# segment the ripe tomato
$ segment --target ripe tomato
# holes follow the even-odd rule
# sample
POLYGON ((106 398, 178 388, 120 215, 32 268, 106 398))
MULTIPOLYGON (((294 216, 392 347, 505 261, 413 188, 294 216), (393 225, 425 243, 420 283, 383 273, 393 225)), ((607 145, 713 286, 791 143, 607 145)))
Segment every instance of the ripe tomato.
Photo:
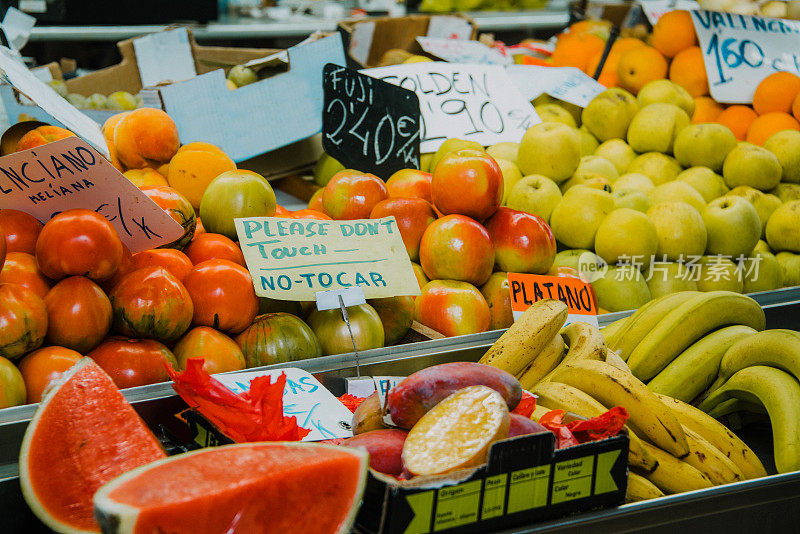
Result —
POLYGON ((210 374, 227 372, 245 369, 246 363, 243 353, 235 341, 223 333, 207 326, 199 326, 192 329, 181 338, 174 347, 173 351, 178 363, 178 367, 182 370, 186 368, 186 363, 189 358, 201 358, 205 359, 203 369, 210 374))
POLYGON ((44 298, 48 314, 48 329, 46 339, 49 344, 69 348, 84 354, 99 344, 111 328, 112 312, 110 301, 101 288, 87 278, 78 276, 61 279, 44 298))
POLYGON ((373 307, 380 317, 384 329, 385 341, 385 345, 391 345, 401 340, 406 334, 412 325, 414 317, 414 297, 408 296, 398 296, 369 300, 368 303, 373 307))
MULTIPOLYGON (((325 311, 314 310, 309 317, 308 323, 322 345, 324 355, 340 354, 353 352, 353 343, 350 336, 350 332, 342 318, 339 308, 325 311)), ((384 329, 380 317, 374 308, 368 304, 347 307, 353 336, 359 351, 383 347, 385 339, 384 329)))
POLYGON ((19 369, 23 377, 27 394, 27 403, 39 403, 44 392, 51 382, 57 379, 83 357, 80 353, 64 347, 56 346, 47 346, 34 351, 26 355, 19 363, 19 369))
POLYGON ((168 244, 163 245, 159 248, 174 248, 182 251, 188 244, 194 236, 196 225, 196 215, 194 209, 188 199, 170 186, 161 186, 148 186, 140 188, 144 193, 184 228, 184 234, 176 240, 168 244))
POLYGON ((7 252, 7 247, 4 234, 0 226, 0 269, 2 269, 3 264, 4 264, 7 252))
POLYGON ((203 262, 195 266, 184 279, 184 283, 194 305, 193 324, 212 327, 226 332, 239 333, 250 325, 255 317, 258 309, 258 304, 251 277, 246 268, 227 260, 214 259, 203 262))
POLYGON ((58 214, 45 224, 36 243, 36 256, 40 269, 44 275, 56 280, 72 275, 86 276, 94 280, 105 280, 111 278, 117 270, 122 260, 123 250, 121 241, 115 229, 105 217, 93 211, 85 209, 73 209, 58 214))
POLYGON ((5 237, 8 252, 25 252, 30 254, 34 254, 36 241, 43 226, 42 223, 32 216, 22 211, 11 209, 0 209, 0 231, 5 237))
POLYGON ((184 251, 187 256, 191 261, 195 265, 211 259, 224 259, 245 266, 245 262, 243 254, 238 245, 230 239, 220 234, 205 232, 194 239, 184 251))
POLYGON ((160 249, 152 249, 140 252, 132 256, 132 265, 134 270, 149 266, 158 266, 163 267, 173 274, 178 280, 182 282, 193 266, 191 260, 181 251, 174 249, 160 249))
POLYGON ((235 338, 245 357, 248 368, 306 359, 322 356, 322 348, 319 341, 308 325, 296 316, 286 313, 274 313, 258 316, 253 324, 235 338))
POLYGON ((5 283, 0 285, 0 350, 0 356, 12 359, 17 358, 41 345, 44 340, 48 325, 47 311, 43 300, 28 288, 19 285, 5 283))
POLYGON ((107 294, 119 283, 123 277, 134 270, 132 259, 132 255, 128 247, 123 242, 123 253, 119 268, 112 277, 99 283, 99 284, 107 294))
POLYGON ((26 400, 26 392, 24 380, 19 370, 12 362, 5 358, 0 357, 0 408, 6 408, 25 404, 26 400))
POLYGON ((334 220, 324 213, 320 211, 312 209, 301 209, 301 210, 290 212, 282 216, 285 218, 294 219, 304 219, 327 220, 334 220))
POLYGON ((176 277, 162 267, 152 266, 136 270, 124 277, 110 293, 113 316, 113 329, 126 336, 150 338, 166 342, 178 339, 189 327, 193 313, 192 301, 186 289, 176 277))
POLYGON ((237 239, 237 234, 234 222, 235 218, 243 217, 274 216, 276 209, 276 196, 269 182, 261 175, 252 171, 241 169, 221 173, 210 182, 203 195, 198 212, 203 219, 207 232, 222 234, 231 239, 237 239))
POLYGON ((164 362, 177 368, 177 361, 171 351, 163 344, 151 339, 135 339, 119 336, 110 336, 88 354, 112 379, 119 389, 169 381, 164 362))
POLYGON ((6 257, 6 260, 0 272, 0 283, 10 283, 24 286, 36 293, 40 298, 44 298, 51 286, 51 281, 44 276, 40 271, 35 257, 30 254, 22 252, 9 252, 6 257))

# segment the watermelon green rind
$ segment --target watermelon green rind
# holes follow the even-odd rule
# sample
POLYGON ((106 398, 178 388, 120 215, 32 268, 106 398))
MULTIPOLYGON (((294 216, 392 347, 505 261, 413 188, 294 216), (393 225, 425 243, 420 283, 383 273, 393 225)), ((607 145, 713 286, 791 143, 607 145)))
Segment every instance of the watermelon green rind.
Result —
MULTIPOLYGON (((211 454, 221 449, 227 449, 241 447, 251 447, 258 443, 242 443, 201 449, 155 461, 149 464, 138 467, 121 475, 102 486, 95 494, 94 499, 95 517, 102 528, 103 533, 127 534, 135 531, 139 510, 138 508, 116 501, 109 497, 110 493, 119 487, 152 469, 169 462, 176 461, 189 456, 211 454)), ((356 494, 350 510, 336 534, 348 534, 351 530, 362 501, 367 478, 369 462, 369 456, 365 449, 351 449, 339 446, 315 443, 297 442, 269 442, 277 446, 325 448, 341 452, 346 451, 360 458, 360 469, 356 494)))

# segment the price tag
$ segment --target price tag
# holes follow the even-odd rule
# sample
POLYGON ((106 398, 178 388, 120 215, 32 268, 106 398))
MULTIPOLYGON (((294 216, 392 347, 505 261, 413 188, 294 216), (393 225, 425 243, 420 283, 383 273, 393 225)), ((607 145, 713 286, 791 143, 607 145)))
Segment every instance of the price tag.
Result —
POLYGON ((23 211, 44 222, 60 212, 74 208, 91 209, 105 216, 115 227, 123 243, 134 253, 156 247, 178 239, 185 232, 182 227, 127 179, 102 156, 79 137, 71 137, 0 158, 0 208, 11 208, 23 211))
POLYGON ((417 37, 418 42, 424 51, 451 63, 486 64, 508 65, 514 62, 510 56, 505 56, 497 50, 477 41, 469 40, 422 37, 417 37))
POLYGON ((596 296, 590 284, 574 277, 547 276, 530 274, 508 273, 512 312, 515 320, 535 302, 545 299, 555 299, 560 300, 568 305, 568 316, 566 324, 578 321, 587 322, 599 328, 597 316, 598 309, 596 296))
POLYGON ((415 93, 349 69, 329 63, 323 69, 323 88, 324 94, 322 138, 323 149, 346 167, 372 173, 387 180, 395 171, 408 168, 419 168, 420 152, 420 112, 419 99, 415 93))
MULTIPOLYGON (((371 376, 373 377, 346 378, 347 393, 359 397, 365 398, 376 391, 380 391, 379 396, 384 399, 390 390, 404 380, 407 377, 399 376, 371 376)), ((382 402, 382 405, 386 404, 382 402)))
POLYGON ((283 411, 285 416, 296 416, 298 426, 312 430, 302 441, 319 441, 328 439, 352 437, 351 423, 353 414, 309 372, 296 368, 286 368, 272 371, 258 371, 228 374, 214 374, 214 378, 236 394, 249 390, 251 380, 261 376, 270 376, 273 381, 285 372, 287 378, 283 396, 283 411))
POLYGON ((426 62, 364 70, 364 73, 415 92, 419 98, 422 117, 420 148, 422 152, 434 152, 448 137, 475 141, 485 146, 504 141, 518 142, 527 129, 541 121, 529 101, 524 98, 515 87, 502 67, 494 65, 468 65, 440 62, 426 62))
POLYGON ((179 81, 191 78, 197 75, 186 28, 178 28, 174 30, 153 33, 133 40, 133 45, 136 56, 136 61, 143 87, 153 86, 165 81, 179 81))
POLYGON ((640 0, 639 3, 643 12, 651 25, 655 25, 662 15, 670 11, 680 10, 684 10, 688 11, 700 9, 700 5, 695 0, 640 0))
POLYGON ((572 67, 549 67, 529 65, 509 65, 506 70, 512 81, 525 98, 532 100, 544 93, 559 99, 585 108, 592 99, 606 89, 605 87, 579 69, 572 67))
POLYGON ((427 34, 428 37, 459 39, 468 39, 472 38, 473 28, 470 22, 465 18, 446 15, 431 16, 428 27, 427 34))
POLYGON ((420 290, 394 217, 375 219, 338 221, 298 220, 270 217, 236 218, 235 223, 240 243, 257 295, 280 300, 314 301, 317 292, 361 286, 367 299, 407 295, 420 295, 420 290))
POLYGON ((7 10, 3 20, 0 25, 7 38, 12 49, 18 51, 22 49, 28 41, 30 35, 36 21, 35 17, 26 14, 10 5, 7 10))
POLYGON ((717 101, 727 103, 751 103, 757 85, 770 74, 779 71, 786 71, 800 75, 800 21, 767 18, 709 11, 692 11, 692 18, 702 52, 711 95, 717 101))

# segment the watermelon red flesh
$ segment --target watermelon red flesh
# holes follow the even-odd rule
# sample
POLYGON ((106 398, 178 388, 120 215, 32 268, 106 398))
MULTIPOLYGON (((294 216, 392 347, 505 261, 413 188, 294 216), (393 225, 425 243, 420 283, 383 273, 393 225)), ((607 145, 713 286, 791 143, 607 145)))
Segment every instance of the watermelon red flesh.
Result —
POLYGON ((20 455, 20 471, 21 483, 25 497, 34 512, 45 524, 58 531, 82 530, 99 532, 99 524, 94 520, 92 498, 98 488, 120 474, 147 463, 166 457, 161 445, 132 407, 128 403, 105 372, 89 358, 84 358, 67 373, 64 382, 46 395, 26 431, 20 455))
POLYGON ((200 534, 225 532, 262 533, 325 533, 348 532, 362 495, 368 461, 364 451, 332 446, 304 443, 251 443, 205 449, 172 457, 141 468, 120 477, 103 487, 95 496, 95 509, 105 532, 160 532, 200 534))

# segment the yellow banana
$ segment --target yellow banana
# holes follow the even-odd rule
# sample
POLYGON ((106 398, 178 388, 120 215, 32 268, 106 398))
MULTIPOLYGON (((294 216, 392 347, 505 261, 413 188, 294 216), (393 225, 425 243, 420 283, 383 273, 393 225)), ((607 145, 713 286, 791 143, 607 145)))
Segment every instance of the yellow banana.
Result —
MULTIPOLYGON (((606 412, 607 408, 589 395, 578 389, 563 383, 555 382, 544 382, 537 385, 532 392, 538 397, 537 404, 540 402, 552 409, 561 409, 588 418, 596 417, 606 412)), ((643 446, 641 440, 632 430, 628 429, 629 439, 629 453, 628 464, 649 472, 653 470, 658 465, 655 459, 643 446)))
POLYGON ((619 354, 622 359, 627 361, 630 355, 639 343, 661 319, 677 307, 699 293, 694 291, 685 291, 665 295, 647 303, 634 313, 613 338, 608 340, 608 346, 619 354))
POLYGON ((517 377, 523 389, 530 391, 540 380, 554 369, 562 360, 566 352, 566 348, 563 338, 560 334, 556 334, 555 336, 517 377))
POLYGON ((625 361, 614 351, 606 348, 604 361, 617 368, 626 372, 630 374, 631 373, 630 369, 625 361))
POLYGON ((626 316, 611 323, 600 329, 600 331, 603 335, 606 341, 618 332, 626 322, 630 316, 626 316))
POLYGON ((794 376, 782 370, 765 366, 753 366, 742 369, 731 376, 725 384, 708 396, 699 407, 702 411, 709 411, 722 402, 731 398, 737 398, 750 402, 761 403, 767 410, 772 426, 775 463, 778 473, 786 473, 800 469, 800 384, 794 376))
POLYGON ((683 460, 703 473, 716 485, 721 485, 745 480, 745 476, 737 466, 718 449, 702 437, 685 426, 684 431, 686 435, 690 450, 690 454, 683 460))
POLYGON ((655 486, 652 482, 641 476, 629 471, 626 492, 625 502, 630 503, 648 500, 659 497, 664 496, 664 493, 655 486))
MULTIPOLYGON (((605 339, 596 327, 584 322, 576 322, 570 324, 562 329, 561 333, 568 347, 567 352, 560 365, 566 364, 570 362, 582 360, 600 360, 604 359, 605 351, 605 339)), ((555 370, 553 370, 539 381, 545 382, 551 379, 552 375, 555 370)))
POLYGON ((664 395, 658 395, 659 399, 669 407, 683 426, 690 429, 704 438, 734 462, 748 479, 758 478, 768 476, 761 462, 752 450, 728 428, 702 411, 686 403, 664 395))
POLYGON ((645 447, 655 456, 658 462, 658 467, 651 473, 641 474, 666 494, 672 494, 713 487, 713 484, 707 476, 687 463, 659 448, 645 443, 645 447))
POLYGON ((516 375, 528 365, 557 334, 565 322, 568 312, 566 304, 558 300, 546 299, 538 301, 529 307, 489 349, 480 360, 479 363, 491 365, 516 375))
POLYGON ((689 403, 711 385, 719 370, 720 362, 727 349, 739 340, 756 333, 756 330, 744 325, 735 325, 720 329, 707 335, 687 348, 648 383, 648 388, 657 393, 664 394, 689 403))
POLYGON ((636 434, 648 440, 678 457, 686 456, 689 451, 685 435, 679 422, 669 409, 640 381, 630 374, 601 361, 581 360, 557 367, 552 379, 573 386, 587 393, 606 407, 623 406, 629 413, 628 424, 636 434))
POLYGON ((709 332, 726 325, 743 324, 760 331, 765 328, 765 318, 763 310, 756 301, 746 296, 728 291, 711 291, 694 296, 674 309, 655 325, 630 354, 627 361, 634 375, 642 380, 649 380, 653 378, 683 351, 698 339, 709 332))
POLYGON ((716 419, 736 413, 747 412, 747 413, 763 415, 767 414, 765 408, 761 405, 734 398, 720 403, 711 410, 709 411, 708 415, 716 419))
POLYGON ((789 330, 777 329, 763 331, 737 342, 725 353, 720 364, 718 380, 725 381, 739 370, 756 365, 761 365, 779 368, 791 374, 796 378, 800 380, 800 338, 796 333, 789 330))
POLYGON ((541 405, 537 401, 534 411, 531 416, 531 419, 539 423, 540 418, 545 414, 553 410, 553 408, 546 407, 541 405))

